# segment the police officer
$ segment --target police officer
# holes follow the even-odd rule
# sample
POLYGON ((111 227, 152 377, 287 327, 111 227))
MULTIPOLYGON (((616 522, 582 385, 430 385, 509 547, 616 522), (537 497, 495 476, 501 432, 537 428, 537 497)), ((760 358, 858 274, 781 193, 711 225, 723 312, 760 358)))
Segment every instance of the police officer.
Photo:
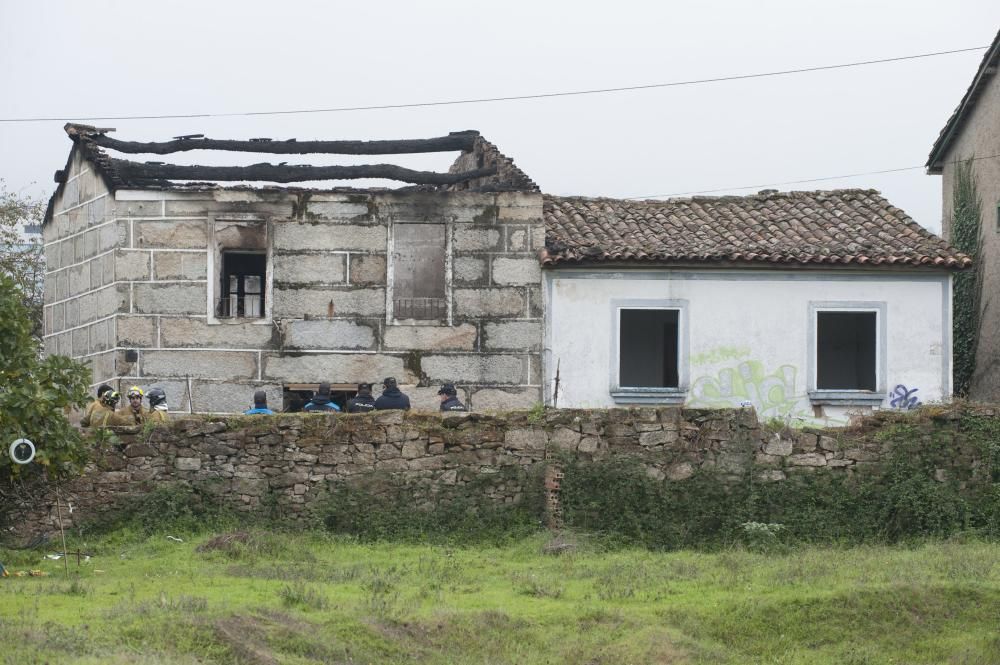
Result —
POLYGON ((253 415, 257 414, 264 415, 274 415, 274 411, 267 407, 267 396, 265 390, 257 390, 253 396, 254 404, 252 408, 244 412, 245 415, 253 415))
POLYGON ((137 386, 133 386, 128 389, 126 395, 128 403, 115 412, 114 416, 110 419, 108 424, 120 426, 128 426, 143 425, 149 417, 150 412, 141 404, 145 393, 137 386))
POLYGON ((323 382, 319 384, 317 393, 313 397, 303 408, 304 411, 311 412, 336 411, 341 411, 340 407, 331 400, 331 390, 329 382, 323 382))
POLYGON ((437 393, 440 397, 441 402, 440 407, 441 412, 464 412, 468 410, 464 404, 457 398, 457 391, 453 383, 444 383, 437 393))
POLYGON ((152 388, 147 394, 147 399, 149 403, 149 415, 148 420, 152 422, 166 422, 169 420, 167 415, 168 409, 165 392, 160 388, 152 388))
POLYGON ((114 406, 108 408, 103 399, 104 395, 110 392, 114 392, 111 386, 103 384, 97 388, 97 398, 88 405, 80 422, 82 427, 96 427, 103 423, 104 418, 103 414, 108 411, 114 413, 114 406))
POLYGON ((399 390, 395 377, 386 377, 382 384, 384 389, 382 395, 376 399, 374 406, 375 410, 410 410, 410 398, 399 390))
POLYGON ((375 409, 375 399, 371 393, 372 387, 372 383, 359 383, 356 396, 347 402, 346 409, 348 413, 366 413, 375 409))

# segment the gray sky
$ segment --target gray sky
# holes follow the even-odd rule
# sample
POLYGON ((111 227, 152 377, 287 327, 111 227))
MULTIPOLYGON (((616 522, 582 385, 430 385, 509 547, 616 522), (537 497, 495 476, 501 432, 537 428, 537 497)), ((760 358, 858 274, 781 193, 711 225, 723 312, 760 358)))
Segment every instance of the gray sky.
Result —
MULTIPOLYGON (((412 2, 208 2, 0 2, 0 118, 217 113, 405 103, 638 85, 824 65, 988 45, 1000 26, 1000 4, 994 0, 935 1, 923 0, 797 0, 666 2, 412 2)), ((377 139, 426 137, 477 128, 551 194, 626 197, 687 192, 752 185, 922 165, 937 134, 969 84, 983 52, 976 52, 859 68, 675 88, 534 100, 392 110, 252 117, 95 121, 88 124, 117 127, 116 138, 163 141, 175 135, 201 133, 213 138, 377 139)), ((46 197, 53 191, 52 172, 63 167, 70 144, 59 121, 0 124, 0 174, 9 189, 46 197)), ((777 187, 782 190, 875 187, 930 230, 940 230, 940 178, 918 170, 777 187)), ((224 155, 220 161, 194 151, 166 158, 180 163, 303 162, 303 156, 224 155)), ((444 170, 455 155, 421 156, 384 159, 413 167, 444 170)), ((363 163, 374 159, 331 156, 310 163, 363 163)))

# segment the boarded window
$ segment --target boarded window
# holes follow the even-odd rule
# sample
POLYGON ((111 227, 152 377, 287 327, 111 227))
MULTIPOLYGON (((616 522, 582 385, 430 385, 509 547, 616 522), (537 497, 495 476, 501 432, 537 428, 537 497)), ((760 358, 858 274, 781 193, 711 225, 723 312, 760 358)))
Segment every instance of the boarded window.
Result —
POLYGON ((421 224, 406 223, 393 225, 393 314, 396 319, 441 320, 447 317, 446 283, 445 267, 446 259, 446 224, 421 224))
POLYGON ((264 316, 264 289, 266 273, 266 253, 222 252, 221 297, 217 305, 217 315, 221 318, 260 318, 264 316))
POLYGON ((874 391, 876 387, 876 312, 838 312, 826 311, 817 313, 817 390, 861 390, 874 391))
POLYGON ((621 387, 649 387, 678 388, 678 332, 679 310, 673 309, 620 309, 619 350, 619 381, 621 387))

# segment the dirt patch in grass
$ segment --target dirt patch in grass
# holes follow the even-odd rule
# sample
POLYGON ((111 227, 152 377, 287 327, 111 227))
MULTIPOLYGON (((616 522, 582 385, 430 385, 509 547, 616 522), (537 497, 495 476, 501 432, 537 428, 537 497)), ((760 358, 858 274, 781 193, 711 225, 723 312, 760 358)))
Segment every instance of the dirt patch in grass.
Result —
POLYGON ((197 547, 196 551, 202 553, 216 551, 228 552, 233 551, 237 544, 247 545, 251 540, 253 535, 246 531, 238 531, 230 533, 217 535, 197 547))
POLYGON ((230 649, 239 662, 249 665, 279 665, 279 661, 261 638, 265 633, 263 624, 256 618, 237 615, 217 620, 213 626, 216 637, 230 649))

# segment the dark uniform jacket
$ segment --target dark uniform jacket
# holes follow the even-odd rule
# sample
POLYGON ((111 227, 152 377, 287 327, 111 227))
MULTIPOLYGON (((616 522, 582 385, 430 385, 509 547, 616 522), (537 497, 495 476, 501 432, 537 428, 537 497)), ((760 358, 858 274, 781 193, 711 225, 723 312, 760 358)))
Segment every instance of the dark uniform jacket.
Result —
POLYGON ((375 409, 375 398, 370 394, 359 394, 347 402, 346 409, 348 413, 364 413, 369 412, 375 409))
POLYGON ((459 400, 457 396, 450 396, 445 401, 440 404, 440 410, 443 412, 463 412, 467 411, 466 406, 459 400))
POLYGON ((410 410, 410 401, 408 396, 404 394, 397 388, 386 389, 375 401, 374 406, 376 410, 410 410))

